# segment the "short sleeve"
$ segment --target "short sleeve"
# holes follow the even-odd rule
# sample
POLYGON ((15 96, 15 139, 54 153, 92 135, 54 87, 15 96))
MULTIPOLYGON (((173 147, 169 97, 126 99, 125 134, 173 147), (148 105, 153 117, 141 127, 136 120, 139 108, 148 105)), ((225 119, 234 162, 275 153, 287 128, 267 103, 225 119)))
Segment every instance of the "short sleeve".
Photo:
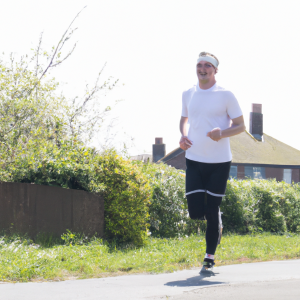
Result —
POLYGON ((182 111, 181 116, 184 117, 188 117, 188 113, 186 94, 188 93, 184 92, 183 91, 182 98, 182 111))
POLYGON ((233 119, 242 116, 243 114, 238 102, 233 93, 229 92, 227 106, 227 112, 230 118, 233 119))

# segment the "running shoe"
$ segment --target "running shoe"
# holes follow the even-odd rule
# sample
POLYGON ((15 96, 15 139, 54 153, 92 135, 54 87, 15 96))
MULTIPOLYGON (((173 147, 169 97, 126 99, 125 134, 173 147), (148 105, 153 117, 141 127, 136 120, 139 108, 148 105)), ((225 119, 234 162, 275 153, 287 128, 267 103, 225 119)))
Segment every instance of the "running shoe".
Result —
POLYGON ((203 264, 203 266, 200 272, 201 273, 209 273, 213 271, 214 264, 215 266, 214 260, 206 258, 205 258, 202 264, 203 264))

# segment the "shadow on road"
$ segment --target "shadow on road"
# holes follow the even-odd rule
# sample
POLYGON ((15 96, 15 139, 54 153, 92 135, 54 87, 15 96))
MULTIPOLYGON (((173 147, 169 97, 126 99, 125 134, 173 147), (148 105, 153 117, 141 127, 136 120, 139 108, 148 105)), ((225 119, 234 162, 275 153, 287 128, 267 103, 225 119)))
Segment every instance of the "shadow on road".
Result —
POLYGON ((166 286, 170 286, 187 287, 191 287, 196 286, 194 287, 205 286, 216 285, 223 284, 227 284, 227 282, 217 281, 211 281, 205 280, 205 278, 214 276, 219 273, 211 273, 213 274, 208 274, 196 276, 194 277, 188 278, 185 280, 173 281, 165 283, 166 286))

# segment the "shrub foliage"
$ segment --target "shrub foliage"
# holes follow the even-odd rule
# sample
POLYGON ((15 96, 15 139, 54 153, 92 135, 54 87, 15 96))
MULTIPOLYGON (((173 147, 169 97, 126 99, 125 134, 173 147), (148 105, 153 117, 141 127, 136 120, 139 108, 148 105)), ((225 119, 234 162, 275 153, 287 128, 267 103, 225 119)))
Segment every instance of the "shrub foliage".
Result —
POLYGON ((98 194, 103 196, 105 200, 105 234, 107 239, 114 239, 120 242, 131 243, 138 245, 143 244, 147 235, 148 218, 149 204, 151 191, 147 179, 143 174, 141 169, 129 161, 122 158, 113 150, 98 154, 93 148, 85 148, 70 142, 64 142, 58 147, 52 144, 45 144, 44 147, 32 148, 32 152, 15 157, 14 164, 7 164, 1 169, 0 176, 0 180, 10 182, 17 182, 30 183, 59 186, 65 188, 79 189, 98 194))
POLYGON ((145 241, 147 234, 149 211, 150 196, 151 192, 149 184, 141 169, 135 165, 119 156, 114 152, 111 153, 107 152, 100 156, 97 162, 101 171, 98 176, 100 180, 105 186, 104 194, 105 200, 105 224, 106 236, 112 238, 117 239, 122 242, 131 242, 137 245, 142 245, 145 241))
MULTIPOLYGON (((226 193, 221 205, 223 224, 225 232, 245 233, 251 233, 264 231, 280 233, 288 231, 291 232, 300 232, 300 184, 288 184, 284 182, 278 182, 275 180, 243 180, 243 181, 231 179, 228 182, 226 193)), ((152 195, 149 213, 150 230, 153 236, 170 237, 189 235, 200 231, 204 231, 206 227, 205 221, 195 221, 190 219, 188 215, 187 205, 185 195, 185 177, 183 172, 169 166, 162 164, 151 164, 140 164, 149 181, 152 188, 152 195)))
POLYGON ((117 81, 109 78, 100 84, 101 71, 92 87, 86 86, 81 97, 77 96, 69 100, 57 90, 59 84, 55 79, 48 78, 50 70, 59 65, 72 54, 74 48, 65 55, 61 52, 65 42, 71 38, 73 32, 70 28, 74 20, 56 45, 50 52, 42 49, 42 36, 31 57, 23 56, 17 62, 12 54, 8 63, 0 59, 0 180, 8 182, 20 182, 59 186, 65 188, 78 189, 103 195, 105 199, 106 238, 115 239, 121 242, 130 242, 138 245, 144 242, 147 229, 150 192, 149 184, 139 168, 118 156, 114 150, 109 151, 99 154, 95 149, 87 147, 96 133, 100 132, 104 121, 111 108, 102 96, 115 87, 117 81))
POLYGON ((185 196, 185 176, 183 172, 165 164, 154 164, 148 163, 144 164, 140 162, 134 162, 142 168, 143 172, 147 177, 151 186, 152 192, 151 203, 149 209, 149 215, 150 231, 153 237, 162 237, 171 238, 195 233, 199 230, 203 231, 205 228, 205 223, 202 221, 194 221, 189 218, 185 196))
POLYGON ((235 180, 229 180, 227 188, 226 195, 222 202, 221 209, 224 213, 223 220, 226 230, 234 232, 244 233, 261 231, 276 232, 300 232, 300 188, 299 184, 288 184, 284 182, 278 182, 275 180, 245 180, 241 181, 235 180))
MULTIPOLYGON (((170 238, 193 234, 205 230, 206 225, 205 221, 196 221, 189 219, 185 194, 185 177, 183 172, 164 164, 152 164, 126 160, 112 150, 100 154, 91 148, 86 148, 74 141, 62 141, 59 146, 51 142, 36 140, 37 146, 33 140, 25 155, 20 150, 20 155, 15 156, 13 163, 3 163, 0 172, 0 181, 23 182, 59 186, 66 188, 78 189, 103 195, 105 200, 105 218, 106 238, 117 240, 122 243, 145 244, 148 228, 153 236, 170 238)), ((272 180, 229 180, 226 193, 221 206, 224 232, 249 233, 265 231, 278 233, 283 232, 300 232, 300 184, 289 184, 272 180)))

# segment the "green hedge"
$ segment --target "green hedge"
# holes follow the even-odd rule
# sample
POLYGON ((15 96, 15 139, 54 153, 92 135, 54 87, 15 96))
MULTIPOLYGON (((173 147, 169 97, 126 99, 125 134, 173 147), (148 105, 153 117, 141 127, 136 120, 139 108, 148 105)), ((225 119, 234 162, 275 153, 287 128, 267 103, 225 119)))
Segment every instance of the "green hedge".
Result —
POLYGON ((151 190, 147 180, 140 168, 119 156, 114 150, 109 151, 99 154, 94 150, 90 148, 85 148, 70 142, 64 142, 59 147, 47 142, 41 145, 33 145, 32 152, 16 157, 13 163, 4 165, 0 172, 0 180, 10 182, 19 182, 58 186, 65 188, 79 189, 104 196, 105 202, 105 238, 112 239, 125 243, 133 243, 136 245, 141 245, 146 241, 149 215, 148 213, 151 190))
POLYGON ((135 162, 133 162, 139 166, 147 177, 152 189, 151 203, 149 209, 149 215, 150 231, 152 236, 169 238, 192 234, 197 232, 199 230, 204 231, 206 225, 204 221, 195 221, 190 219, 188 214, 186 198, 185 197, 185 176, 183 171, 174 168, 162 163, 158 164, 135 162))
MULTIPOLYGON (((125 160, 113 150, 99 154, 93 149, 84 147, 72 142, 64 142, 58 146, 45 142, 38 145, 32 144, 31 151, 17 157, 10 163, 2 164, 0 171, 0 181, 23 182, 60 186, 64 188, 81 189, 89 192, 103 195, 105 200, 105 218, 106 238, 139 245, 145 244, 148 228, 152 235, 158 237, 175 237, 193 234, 205 230, 206 225, 205 221, 196 221, 189 219, 185 194, 185 177, 184 172, 163 164, 144 163, 137 161, 125 160)), ((221 207, 223 223, 225 232, 247 233, 264 231, 273 232, 300 232, 300 184, 288 184, 271 180, 230 180, 221 207)))
POLYGON ((275 232, 300 232, 300 184, 288 184, 284 182, 278 182, 275 180, 229 180, 227 188, 226 195, 223 200, 221 207, 223 213, 224 230, 241 233, 262 231, 275 232))
MULTIPOLYGON (((300 184, 288 184, 284 182, 276 182, 276 180, 228 180, 226 195, 223 199, 221 207, 224 232, 247 233, 265 231, 278 233, 287 231, 292 232, 300 232, 300 184)), ((188 216, 187 205, 185 195, 185 177, 183 172, 164 164, 147 164, 140 164, 143 171, 149 179, 152 190, 152 197, 149 214, 150 214, 150 230, 153 236, 169 237, 189 235, 198 231, 204 231, 207 224, 203 221, 193 221, 188 216)))
POLYGON ((125 160, 114 152, 107 152, 100 156, 97 162, 101 170, 100 175, 100 182, 105 185, 104 195, 105 201, 105 226, 106 236, 122 242, 130 242, 139 245, 144 244, 147 236, 149 213, 149 209, 151 190, 148 182, 141 169, 127 160, 125 160))

